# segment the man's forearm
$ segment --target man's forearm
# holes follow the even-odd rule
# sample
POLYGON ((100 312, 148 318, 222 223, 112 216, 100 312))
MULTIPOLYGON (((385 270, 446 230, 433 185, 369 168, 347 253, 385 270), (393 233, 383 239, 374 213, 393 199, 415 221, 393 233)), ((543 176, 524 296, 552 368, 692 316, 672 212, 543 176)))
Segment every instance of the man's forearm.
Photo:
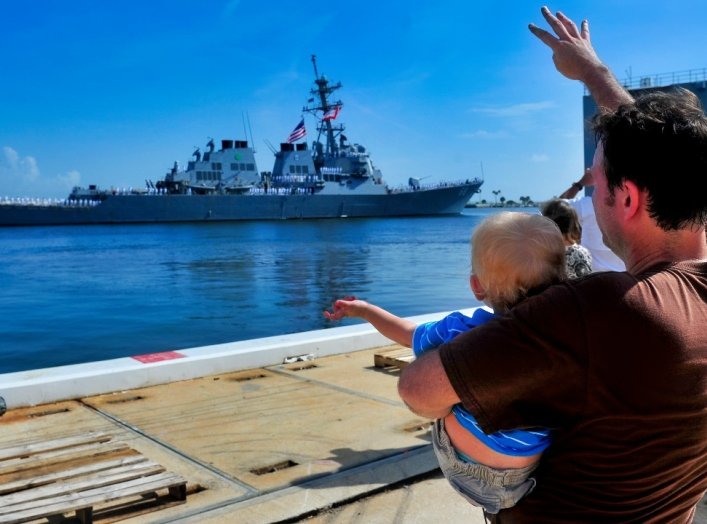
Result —
POLYGON ((611 110, 617 109, 620 105, 633 103, 634 99, 622 85, 618 81, 608 67, 602 63, 589 71, 582 80, 585 85, 598 106, 611 110))
POLYGON ((570 199, 574 198, 577 194, 584 186, 579 182, 574 182, 570 187, 561 194, 560 194, 558 198, 563 199, 570 199))

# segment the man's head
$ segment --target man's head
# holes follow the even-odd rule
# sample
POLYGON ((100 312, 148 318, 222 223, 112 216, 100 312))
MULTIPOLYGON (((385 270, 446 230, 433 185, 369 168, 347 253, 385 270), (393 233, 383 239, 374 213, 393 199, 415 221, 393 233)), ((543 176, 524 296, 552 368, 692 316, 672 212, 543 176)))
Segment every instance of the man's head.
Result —
POLYGON ((688 227, 703 227, 707 216, 707 120, 698 98, 688 90, 680 88, 672 92, 653 92, 637 98, 633 104, 622 105, 615 111, 604 111, 594 118, 594 129, 598 142, 603 150, 602 165, 608 193, 604 202, 609 206, 613 205, 614 191, 628 180, 647 195, 647 213, 665 231, 682 229, 688 227))
POLYGON ((488 217, 476 227, 472 235, 471 243, 472 253, 472 272, 471 281, 472 289, 479 300, 484 301, 497 311, 506 310, 524 298, 531 289, 555 283, 565 278, 565 247, 562 235, 554 222, 543 216, 523 213, 503 212, 488 217))

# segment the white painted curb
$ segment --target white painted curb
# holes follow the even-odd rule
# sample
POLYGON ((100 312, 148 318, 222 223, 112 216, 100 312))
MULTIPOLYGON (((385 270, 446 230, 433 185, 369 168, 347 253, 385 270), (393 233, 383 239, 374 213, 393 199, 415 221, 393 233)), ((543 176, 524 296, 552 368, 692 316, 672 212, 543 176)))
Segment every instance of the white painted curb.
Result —
MULTIPOLYGON (((130 357, 73 365, 4 374, 0 374, 0 394, 5 400, 9 409, 144 387, 216 374, 279 364, 288 358, 309 354, 315 358, 367 349, 391 344, 390 340, 380 334, 368 323, 208 346, 175 351, 181 358, 145 363, 130 357)), ((443 312, 412 317, 408 319, 418 324, 439 319, 449 313, 443 312)), ((461 311, 470 316, 476 308, 461 311)))

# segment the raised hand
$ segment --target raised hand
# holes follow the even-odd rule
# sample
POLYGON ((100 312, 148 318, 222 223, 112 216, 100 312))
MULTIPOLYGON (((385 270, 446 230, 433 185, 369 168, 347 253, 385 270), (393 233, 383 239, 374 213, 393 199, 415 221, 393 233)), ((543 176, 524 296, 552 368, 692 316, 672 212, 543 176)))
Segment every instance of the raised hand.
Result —
POLYGON ((592 46, 587 19, 582 21, 579 30, 573 21, 559 11, 555 17, 546 6, 540 11, 557 36, 534 25, 529 23, 529 30, 553 51, 553 61, 558 71, 568 78, 582 81, 589 90, 598 105, 610 109, 616 109, 619 105, 633 102, 633 98, 619 83, 606 65, 601 62, 592 46))
POLYGON ((571 79, 583 81, 598 68, 603 66, 592 46, 590 37, 588 20, 582 20, 579 30, 573 21, 560 12, 554 17, 547 7, 542 7, 541 12, 554 31, 557 37, 533 24, 529 24, 530 31, 553 50, 553 60, 558 71, 565 76, 571 79))

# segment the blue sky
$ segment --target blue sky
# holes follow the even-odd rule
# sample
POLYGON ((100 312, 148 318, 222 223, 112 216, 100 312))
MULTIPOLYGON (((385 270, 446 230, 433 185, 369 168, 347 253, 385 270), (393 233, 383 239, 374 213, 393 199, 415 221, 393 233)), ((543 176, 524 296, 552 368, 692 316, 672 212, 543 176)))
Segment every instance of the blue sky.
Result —
MULTIPOLYGON (((283 142, 299 120, 314 76, 310 56, 316 53, 320 73, 344 85, 338 93, 344 104, 339 120, 346 125, 348 140, 366 145, 389 185, 405 184, 409 176, 426 177, 428 182, 463 179, 484 174, 482 198, 493 199, 492 190, 500 190, 508 200, 527 195, 539 200, 558 194, 581 175, 583 164, 582 121, 582 85, 560 77, 553 67, 550 51, 526 29, 529 22, 546 27, 535 2, 481 3, 464 0, 425 2, 359 0, 355 2, 217 0, 185 1, 41 1, 0 3, 0 64, 0 196, 65 197, 73 185, 136 187, 161 178, 176 159, 184 165, 196 145, 203 149, 208 137, 244 139, 243 114, 249 117, 260 171, 272 169, 273 157, 265 142, 283 142)), ((548 6, 577 20, 588 18, 595 48, 620 79, 707 67, 707 4, 701 0, 670 2, 626 0, 586 0, 548 6)), ((314 138, 314 120, 306 120, 309 141, 314 138)))

